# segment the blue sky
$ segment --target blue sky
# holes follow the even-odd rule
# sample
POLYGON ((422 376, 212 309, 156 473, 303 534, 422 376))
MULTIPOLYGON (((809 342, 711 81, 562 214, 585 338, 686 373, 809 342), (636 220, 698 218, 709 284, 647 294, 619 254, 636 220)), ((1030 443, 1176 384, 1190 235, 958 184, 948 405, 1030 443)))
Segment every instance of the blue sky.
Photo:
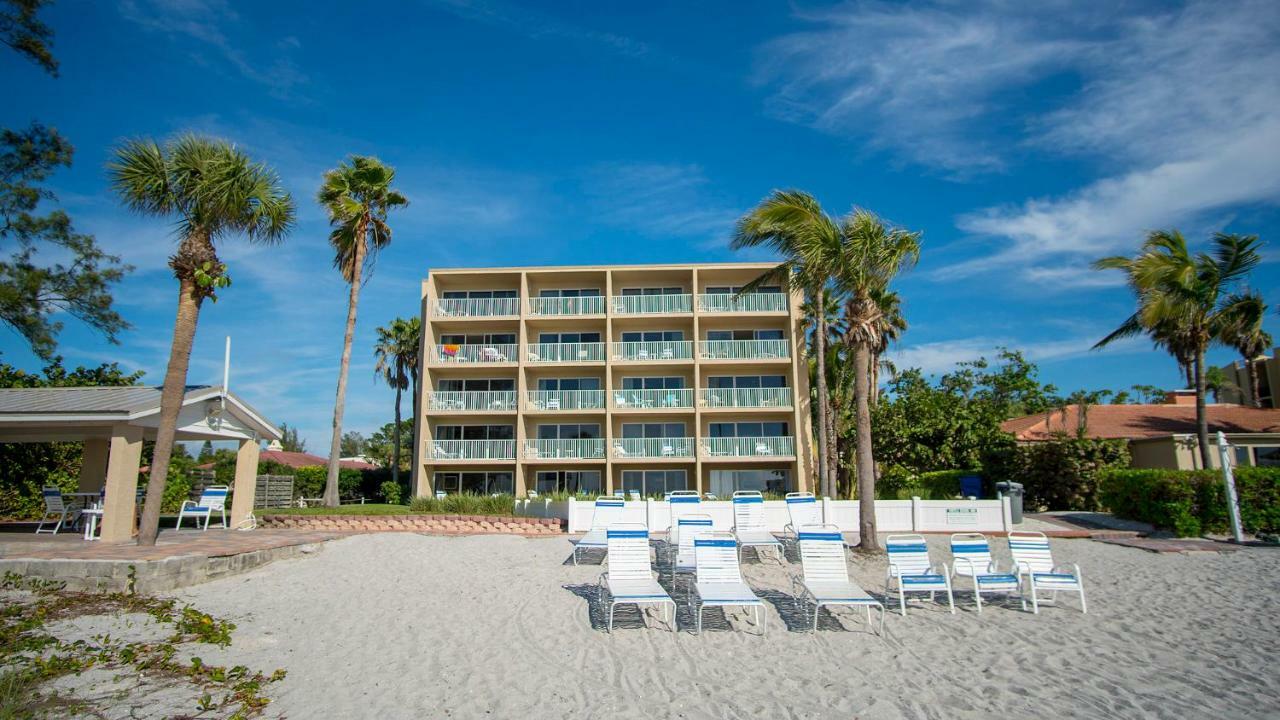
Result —
MULTIPOLYGON (((0 123, 11 128, 38 119, 58 128, 77 146, 75 166, 54 176, 53 187, 79 227, 138 268, 117 291, 120 309, 135 326, 117 347, 70 321, 59 350, 71 364, 117 361, 159 383, 167 357, 177 286, 164 264, 174 242, 165 222, 128 215, 107 191, 104 168, 112 146, 127 137, 192 130, 227 137, 276 168, 299 204, 299 225, 283 246, 260 249, 230 238, 221 249, 235 284, 203 309, 189 381, 220 381, 223 337, 234 337, 232 387, 274 420, 299 427, 313 452, 326 448, 347 298, 326 242, 326 222, 313 200, 322 173, 350 153, 375 154, 398 169, 398 185, 413 203, 393 218, 395 237, 362 296, 345 426, 368 433, 391 418, 391 392, 373 381, 371 348, 376 325, 417 312, 420 281, 431 266, 734 261, 726 242, 733 220, 776 187, 810 190, 834 213, 860 205, 924 234, 924 259, 900 283, 911 328, 893 355, 897 363, 938 372, 1004 345, 1024 350, 1064 390, 1179 384, 1173 361, 1138 341, 1097 353, 1088 348, 1131 312, 1131 299, 1116 277, 1088 270, 1092 258, 1134 249, 1147 229, 1173 226, 1201 242, 1216 230, 1259 234, 1270 243, 1253 285, 1280 304, 1280 5, 1267 1, 1114 4, 971 2, 822 4, 648 2, 623 10, 604 2, 531 3, 433 0, 393 3, 62 0, 47 14, 62 72, 55 80, 11 53, 0 54, 8 92, 0 123)), ((15 334, 0 337, 5 362, 39 367, 15 334)), ((1216 349, 1210 359, 1226 363, 1233 354, 1216 349)))

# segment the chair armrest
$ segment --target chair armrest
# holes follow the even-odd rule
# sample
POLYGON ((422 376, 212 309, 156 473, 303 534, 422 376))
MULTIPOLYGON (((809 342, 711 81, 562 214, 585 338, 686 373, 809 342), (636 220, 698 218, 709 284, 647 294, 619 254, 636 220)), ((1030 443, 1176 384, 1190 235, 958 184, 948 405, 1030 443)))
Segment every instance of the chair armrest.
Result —
POLYGON ((959 570, 962 565, 971 574, 977 576, 977 565, 970 558, 958 557, 955 560, 954 570, 959 570))
POLYGON ((180 507, 180 512, 184 511, 188 506, 194 507, 198 507, 199 505, 198 501, 184 500, 180 507))

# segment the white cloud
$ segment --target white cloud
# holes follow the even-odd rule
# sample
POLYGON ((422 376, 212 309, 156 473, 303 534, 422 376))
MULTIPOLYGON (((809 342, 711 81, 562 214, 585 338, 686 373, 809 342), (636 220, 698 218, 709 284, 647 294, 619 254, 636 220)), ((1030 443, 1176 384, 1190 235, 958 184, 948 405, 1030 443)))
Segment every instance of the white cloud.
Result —
MULTIPOLYGON (((889 357, 899 369, 918 368, 927 374, 944 373, 954 369, 957 363, 974 360, 983 357, 994 358, 1001 346, 1020 351, 1028 360, 1036 362, 1063 360, 1088 354, 1096 342, 1106 335, 1106 330, 1092 333, 1084 333, 1054 340, 1031 341, 1019 340, 1011 337, 981 336, 906 345, 890 353, 889 357)), ((1121 340, 1107 347, 1108 354, 1146 352, 1150 349, 1143 340, 1121 340)))
POLYGON ((593 211, 598 221, 658 238, 673 237, 700 239, 705 243, 724 248, 740 211, 717 199, 701 167, 693 164, 665 163, 632 163, 616 162, 598 165, 587 173, 583 181, 585 194, 592 199, 593 211))
POLYGON ((465 19, 505 28, 532 39, 549 38, 600 45, 622 56, 637 58, 650 56, 654 49, 647 43, 628 36, 593 29, 558 19, 544 13, 510 4, 491 0, 426 0, 428 4, 465 19))

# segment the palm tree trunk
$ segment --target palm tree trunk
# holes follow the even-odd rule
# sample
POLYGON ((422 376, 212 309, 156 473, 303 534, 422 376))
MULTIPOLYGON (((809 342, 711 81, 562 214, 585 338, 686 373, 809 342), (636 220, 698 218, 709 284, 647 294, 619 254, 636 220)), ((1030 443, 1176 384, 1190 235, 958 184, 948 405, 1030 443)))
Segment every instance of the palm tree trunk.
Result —
POLYGON ((871 407, 877 406, 879 397, 878 379, 880 364, 880 353, 873 353, 870 362, 870 385, 869 390, 871 407))
POLYGON ((827 447, 823 449, 826 454, 826 462, 829 478, 829 496, 833 498, 840 498, 838 483, 838 473, 839 469, 835 420, 836 413, 832 403, 824 398, 827 405, 827 447))
POLYGON ((1206 388, 1204 369, 1204 350, 1198 350, 1194 362, 1194 373, 1196 409, 1197 437, 1202 468, 1206 469, 1210 468, 1210 457, 1207 415, 1205 402, 1206 388))
POLYGON ((1247 357, 1246 356, 1245 361, 1248 369, 1249 395, 1251 399, 1251 403, 1254 408, 1261 408, 1259 377, 1256 361, 1247 357))
POLYGON ((138 535, 138 546, 155 546, 158 534, 158 526, 178 419, 185 394, 187 372, 202 299, 192 278, 180 278, 179 297, 169 360, 162 389, 160 415, 145 502, 138 535))
POLYGON ((1185 375, 1187 388, 1195 388, 1196 386, 1193 364, 1192 361, 1184 364, 1180 363, 1182 369, 1185 375))
POLYGON ((830 496, 829 475, 827 465, 827 411, 826 350, 825 288, 819 288, 815 294, 814 307, 817 321, 814 339, 817 366, 816 371, 818 390, 818 433, 818 461, 819 491, 821 495, 830 496))
POLYGON ((879 552, 880 548, 876 532, 875 509, 875 479, 869 399, 870 376, 869 363, 871 354, 866 344, 860 343, 854 347, 854 374, 856 418, 856 459, 859 506, 859 549, 868 552, 879 552))
POLYGON ((398 377, 395 398, 393 441, 392 481, 399 485, 399 475, 401 432, 401 389, 399 383, 398 377))
POLYGON ((365 245, 365 235, 363 225, 356 234, 356 244, 350 288, 348 313, 337 388, 333 420, 333 429, 324 497, 324 504, 329 507, 336 507, 340 504, 339 489, 339 462, 342 428, 342 421, 345 408, 345 397, 354 332, 356 323, 359 293, 362 275, 365 245))

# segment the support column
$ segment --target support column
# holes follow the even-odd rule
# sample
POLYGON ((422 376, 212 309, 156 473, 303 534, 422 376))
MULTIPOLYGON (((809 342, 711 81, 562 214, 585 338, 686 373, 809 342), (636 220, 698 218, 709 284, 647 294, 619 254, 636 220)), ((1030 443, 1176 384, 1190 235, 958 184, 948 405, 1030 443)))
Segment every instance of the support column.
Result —
POLYGON ((109 450, 106 470, 104 511, 101 528, 101 540, 105 542, 126 542, 131 540, 135 529, 136 497, 143 440, 143 428, 123 425, 113 428, 113 435, 109 442, 109 450))
POLYGON ((105 486, 108 458, 110 450, 110 442, 108 438, 89 438, 84 441, 83 446, 78 488, 80 492, 98 492, 105 486))
POLYGON ((253 510, 256 491, 256 482, 259 459, 259 446, 257 438, 240 440, 235 470, 231 512, 229 522, 231 527, 238 527, 253 510))

